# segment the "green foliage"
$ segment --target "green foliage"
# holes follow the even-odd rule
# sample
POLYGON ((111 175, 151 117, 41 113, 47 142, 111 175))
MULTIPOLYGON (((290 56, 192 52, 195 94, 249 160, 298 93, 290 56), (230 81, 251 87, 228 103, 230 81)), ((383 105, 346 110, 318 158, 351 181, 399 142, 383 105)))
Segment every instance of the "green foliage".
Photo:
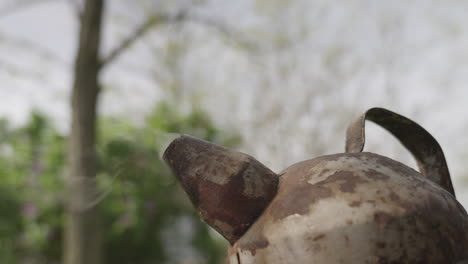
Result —
MULTIPOLYGON (((160 103, 148 118, 143 127, 136 127, 129 122, 115 119, 101 120, 100 125, 98 151, 99 172, 97 179, 100 194, 98 197, 102 211, 105 245, 105 263, 131 264, 136 263, 176 263, 185 258, 200 259, 200 263, 220 263, 226 243, 201 221, 167 167, 160 160, 157 146, 161 146, 165 133, 182 133, 189 134, 225 145, 234 145, 239 143, 239 137, 219 130, 213 124, 205 113, 195 110, 185 115, 177 112, 168 104, 160 103)), ((63 192, 63 176, 65 169, 66 139, 55 131, 41 114, 33 113, 29 124, 25 128, 11 129, 5 121, 0 121, 0 172, 2 177, 0 187, 0 263, 21 263, 33 259, 37 263, 61 263, 63 228, 63 201, 67 194, 63 192)))

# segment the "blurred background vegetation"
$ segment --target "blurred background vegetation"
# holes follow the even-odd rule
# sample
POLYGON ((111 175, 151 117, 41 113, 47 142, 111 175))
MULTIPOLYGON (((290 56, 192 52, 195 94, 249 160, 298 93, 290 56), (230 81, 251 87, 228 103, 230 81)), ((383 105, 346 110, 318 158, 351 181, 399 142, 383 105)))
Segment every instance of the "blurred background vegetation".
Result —
MULTIPOLYGON (((105 263, 219 263, 225 253, 224 249, 226 242, 202 223, 188 200, 167 167, 163 165, 159 157, 159 147, 166 140, 165 133, 185 133, 224 145, 234 147, 240 143, 239 136, 230 132, 224 132, 215 127, 207 114, 196 109, 187 114, 182 114, 166 103, 159 103, 147 118, 144 126, 138 127, 125 120, 113 119, 100 120, 98 152, 98 192, 91 195, 101 207, 104 226, 105 263)), ((46 116, 34 112, 25 127, 11 128, 6 120, 0 122, 0 173, 2 177, 0 184, 0 263, 61 263, 63 243, 65 190, 62 177, 65 171, 66 142, 68 138, 59 134, 51 125, 46 116)))

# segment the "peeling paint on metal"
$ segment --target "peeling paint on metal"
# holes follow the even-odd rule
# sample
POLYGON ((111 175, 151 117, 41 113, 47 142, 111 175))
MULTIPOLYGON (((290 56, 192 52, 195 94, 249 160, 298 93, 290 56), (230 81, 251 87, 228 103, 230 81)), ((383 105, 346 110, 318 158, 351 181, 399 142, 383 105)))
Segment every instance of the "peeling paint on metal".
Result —
POLYGON ((181 136, 173 141, 165 151, 163 157, 172 170, 204 220, 226 238, 229 242, 234 243, 254 223, 276 194, 278 185, 278 176, 255 159, 245 154, 229 150, 211 143, 188 136, 181 136))
POLYGON ((278 193, 267 208, 254 224, 233 246, 238 250, 241 264, 258 263, 392 263, 454 263, 458 260, 468 258, 468 253, 463 248, 468 246, 468 218, 465 212, 459 210, 457 201, 441 188, 414 170, 400 163, 374 153, 347 153, 320 157, 291 166, 283 172, 278 193), (285 255, 295 257, 290 259, 280 257, 285 255), (447 215, 452 217, 447 221, 447 215), (353 259, 346 258, 353 255, 353 259))

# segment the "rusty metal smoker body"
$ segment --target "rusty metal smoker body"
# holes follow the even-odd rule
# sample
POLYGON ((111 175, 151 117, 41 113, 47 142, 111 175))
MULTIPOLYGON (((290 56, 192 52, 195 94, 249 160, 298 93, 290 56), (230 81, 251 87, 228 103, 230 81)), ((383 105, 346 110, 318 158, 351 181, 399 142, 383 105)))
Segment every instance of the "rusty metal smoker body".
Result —
POLYGON ((230 249, 230 263, 352 263, 454 263, 468 257, 467 216, 453 196, 412 169, 402 164, 372 153, 354 153, 325 156, 299 163, 288 168, 280 178, 280 187, 277 195, 260 217, 252 226, 230 249))
POLYGON ((351 264, 372 263, 464 263, 468 258, 468 217, 466 211, 456 200, 443 153, 436 141, 421 127, 412 121, 385 109, 375 108, 370 110, 349 127, 347 134, 346 153, 323 156, 295 164, 277 175, 248 155, 232 151, 186 136, 174 140, 165 152, 164 157, 180 181, 204 220, 224 236, 231 244, 228 253, 228 264, 239 264, 316 263, 320 264, 343 263, 351 264), (373 153, 361 152, 364 145, 364 120, 371 120, 382 126, 396 136, 415 157, 420 168, 420 173, 399 162, 373 153))

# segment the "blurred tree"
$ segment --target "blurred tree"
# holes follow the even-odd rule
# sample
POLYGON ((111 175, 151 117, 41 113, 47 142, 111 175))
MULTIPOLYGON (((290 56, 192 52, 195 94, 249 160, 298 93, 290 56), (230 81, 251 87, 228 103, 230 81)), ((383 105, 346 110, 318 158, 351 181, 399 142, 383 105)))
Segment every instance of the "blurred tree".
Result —
POLYGON ((99 207, 91 204, 93 198, 91 194, 95 192, 96 160, 95 148, 96 140, 96 112, 99 89, 98 77, 100 69, 99 49, 100 45, 102 18, 104 7, 104 0, 85 0, 84 9, 81 15, 78 51, 75 62, 71 104, 72 109, 71 133, 69 138, 68 159, 68 171, 65 179, 69 195, 66 205, 66 222, 64 254, 64 264, 97 264, 102 263, 102 244, 99 207))
POLYGON ((68 172, 66 176, 66 180, 69 197, 66 206, 67 210, 64 255, 64 264, 98 264, 102 262, 101 252, 102 244, 99 207, 93 202, 95 190, 96 164, 95 150, 96 140, 96 112, 100 88, 99 75, 103 68, 119 56, 150 28, 156 24, 179 21, 185 17, 185 12, 175 15, 152 15, 138 28, 127 37, 112 51, 107 56, 100 58, 102 18, 105 7, 105 0, 84 0, 83 11, 79 14, 80 20, 79 43, 74 66, 74 80, 72 92, 72 118, 68 152, 68 172))

